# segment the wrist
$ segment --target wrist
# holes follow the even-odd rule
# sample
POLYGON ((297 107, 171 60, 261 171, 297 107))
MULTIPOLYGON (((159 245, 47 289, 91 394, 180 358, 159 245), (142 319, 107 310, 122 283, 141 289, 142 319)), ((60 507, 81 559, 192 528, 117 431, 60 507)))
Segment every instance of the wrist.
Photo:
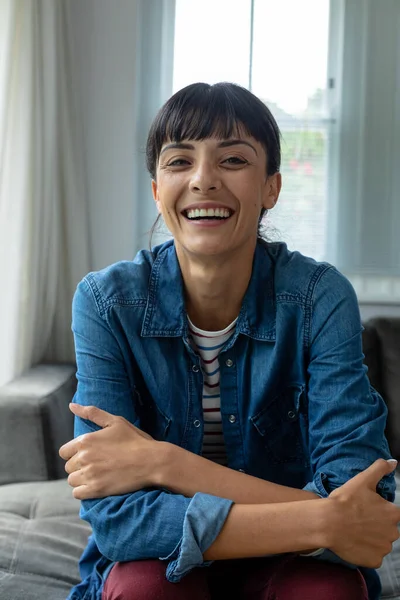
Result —
POLYGON ((169 474, 171 470, 171 465, 173 464, 176 446, 170 443, 156 441, 155 451, 156 455, 155 466, 153 478, 153 484, 155 487, 168 488, 169 480, 169 474))
POLYGON ((325 548, 332 548, 335 544, 338 532, 342 530, 342 520, 339 505, 329 497, 324 499, 321 503, 321 541, 319 546, 325 548))
POLYGON ((314 506, 315 514, 315 545, 312 546, 319 549, 324 548, 328 548, 332 545, 333 531, 333 509, 332 502, 327 498, 323 498, 314 506))

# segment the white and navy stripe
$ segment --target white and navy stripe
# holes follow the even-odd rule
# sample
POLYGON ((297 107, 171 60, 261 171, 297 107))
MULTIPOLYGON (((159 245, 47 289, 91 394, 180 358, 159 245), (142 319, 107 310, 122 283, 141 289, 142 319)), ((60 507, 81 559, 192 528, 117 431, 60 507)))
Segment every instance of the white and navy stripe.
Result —
POLYGON ((233 334, 236 324, 237 319, 222 331, 205 331, 198 328, 189 320, 189 330, 193 347, 200 356, 204 380, 202 401, 203 405, 204 432, 202 454, 204 457, 227 466, 227 458, 222 426, 220 392, 220 369, 218 357, 219 353, 222 348, 233 334))

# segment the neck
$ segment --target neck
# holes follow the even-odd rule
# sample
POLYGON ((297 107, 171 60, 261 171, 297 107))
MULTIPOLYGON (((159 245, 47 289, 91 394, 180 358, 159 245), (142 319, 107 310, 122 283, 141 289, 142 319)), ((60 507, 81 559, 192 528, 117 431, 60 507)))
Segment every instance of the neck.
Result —
POLYGON ((181 248, 176 246, 177 254, 183 278, 186 298, 186 308, 189 318, 198 328, 209 331, 218 331, 227 327, 239 314, 243 299, 251 277, 254 252, 254 246, 251 251, 242 249, 237 254, 232 253, 227 257, 209 257, 203 258, 188 256, 181 248))

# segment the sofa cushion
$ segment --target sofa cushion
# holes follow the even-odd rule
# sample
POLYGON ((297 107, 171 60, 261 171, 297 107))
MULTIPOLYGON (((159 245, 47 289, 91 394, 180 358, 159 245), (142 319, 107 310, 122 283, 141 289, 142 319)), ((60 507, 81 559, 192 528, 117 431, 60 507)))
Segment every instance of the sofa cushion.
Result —
POLYGON ((65 600, 71 587, 80 581, 78 570, 78 561, 87 541, 90 531, 90 526, 79 518, 79 501, 73 498, 71 489, 66 479, 47 482, 11 484, 0 486, 0 600, 65 600))
POLYGON ((379 340, 379 345, 381 356, 382 390, 382 394, 388 406, 389 412, 387 433, 392 453, 394 457, 400 460, 400 318, 381 318, 373 319, 371 322, 375 329, 379 340))
POLYGON ((0 388, 0 438, 1 442, 0 463, 0 483, 5 484, 17 482, 42 481, 65 478, 65 462, 59 457, 58 448, 73 437, 73 415, 69 410, 69 404, 76 390, 76 367, 72 365, 49 365, 42 364, 32 368, 16 379, 0 388))
MULTIPOLYGON (((382 599, 400 600, 400 540, 397 540, 393 545, 393 549, 391 553, 385 557, 382 566, 378 571, 381 579, 382 587, 382 599)), ((397 490, 395 504, 400 507, 400 476, 398 472, 396 475, 397 490)))

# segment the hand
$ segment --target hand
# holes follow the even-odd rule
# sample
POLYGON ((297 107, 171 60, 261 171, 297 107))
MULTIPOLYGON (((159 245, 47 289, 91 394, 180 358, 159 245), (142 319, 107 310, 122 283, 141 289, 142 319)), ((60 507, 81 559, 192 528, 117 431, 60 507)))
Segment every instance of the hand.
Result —
POLYGON ((368 468, 354 477, 345 484, 331 493, 328 500, 332 502, 333 511, 328 526, 331 543, 326 546, 343 559, 356 565, 373 568, 379 568, 385 555, 391 552, 393 542, 399 538, 398 525, 400 518, 400 508, 385 500, 376 493, 376 486, 382 477, 392 472, 396 466, 396 462, 379 459, 368 468))
POLYGON ((68 474, 68 482, 73 488, 73 496, 78 499, 100 498, 112 495, 126 494, 153 485, 153 476, 157 467, 158 443, 151 436, 137 428, 123 417, 113 415, 94 406, 83 406, 71 403, 69 408, 75 415, 93 422, 103 429, 84 434, 72 440, 60 448, 59 454, 66 462, 65 469, 68 474))

